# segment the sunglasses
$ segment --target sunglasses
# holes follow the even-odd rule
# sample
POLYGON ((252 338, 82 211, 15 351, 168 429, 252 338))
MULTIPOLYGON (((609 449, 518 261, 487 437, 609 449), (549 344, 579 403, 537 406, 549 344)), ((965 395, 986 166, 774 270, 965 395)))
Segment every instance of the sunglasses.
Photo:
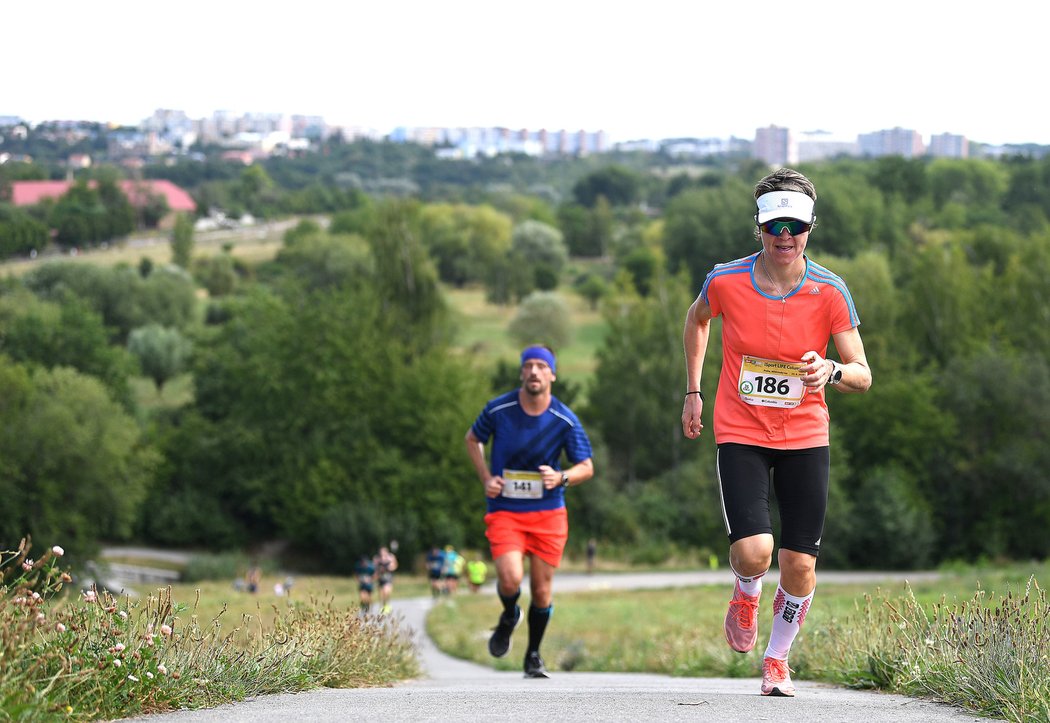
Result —
POLYGON ((775 219, 761 224, 759 224, 763 232, 779 237, 785 228, 791 236, 796 236, 810 231, 812 224, 796 219, 775 219))

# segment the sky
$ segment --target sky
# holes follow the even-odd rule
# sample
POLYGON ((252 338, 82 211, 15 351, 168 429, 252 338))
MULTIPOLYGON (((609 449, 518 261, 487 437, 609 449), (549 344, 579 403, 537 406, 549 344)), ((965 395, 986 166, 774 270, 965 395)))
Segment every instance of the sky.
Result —
POLYGON ((159 108, 182 110, 195 119, 220 111, 321 115, 331 124, 365 126, 385 133, 399 126, 487 126, 605 131, 613 141, 678 137, 753 138, 756 128, 777 125, 798 132, 823 130, 844 138, 897 126, 918 131, 928 142, 930 134, 953 133, 984 143, 1050 143, 1044 88, 1050 3, 1014 0, 989 2, 917 0, 775 2, 764 0, 658 0, 607 2, 584 0, 479 1, 303 0, 278 4, 239 0, 172 0, 162 3, 139 0, 7 2, 0 17, 0 116, 15 115, 30 121, 81 119, 136 125, 159 108))

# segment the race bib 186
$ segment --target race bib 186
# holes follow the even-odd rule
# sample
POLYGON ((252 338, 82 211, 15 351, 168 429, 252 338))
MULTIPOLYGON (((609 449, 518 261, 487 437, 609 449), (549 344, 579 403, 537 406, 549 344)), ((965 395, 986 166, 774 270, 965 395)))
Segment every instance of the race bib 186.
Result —
POLYGON ((802 401, 805 391, 801 378, 801 362, 787 362, 743 356, 738 384, 738 392, 742 400, 751 405, 787 408, 797 407, 802 401))
POLYGON ((528 499, 538 499, 543 497, 544 490, 541 473, 533 471, 503 469, 504 485, 502 491, 502 497, 528 499))

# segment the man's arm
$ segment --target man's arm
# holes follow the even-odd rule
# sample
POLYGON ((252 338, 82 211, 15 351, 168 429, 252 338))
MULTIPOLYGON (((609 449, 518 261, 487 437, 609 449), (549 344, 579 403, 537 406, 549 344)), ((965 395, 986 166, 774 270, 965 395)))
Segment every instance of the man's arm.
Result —
POLYGON ((465 443, 468 454, 483 485, 487 497, 494 498, 501 494, 504 482, 502 477, 490 474, 484 455, 484 446, 473 433, 473 429, 469 429, 465 437, 465 443))
POLYGON ((565 470, 559 471, 548 465, 540 465, 539 468, 545 489, 552 489, 562 484, 562 475, 566 474, 568 481, 566 486, 572 486, 580 484, 590 479, 594 475, 593 461, 591 457, 574 464, 565 470))

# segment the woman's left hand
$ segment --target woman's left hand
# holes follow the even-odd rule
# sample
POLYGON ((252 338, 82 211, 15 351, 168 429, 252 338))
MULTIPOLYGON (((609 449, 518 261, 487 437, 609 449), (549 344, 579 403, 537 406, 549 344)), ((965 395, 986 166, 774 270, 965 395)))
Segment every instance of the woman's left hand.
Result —
POLYGON ((832 372, 833 368, 831 363, 827 359, 823 358, 815 351, 808 351, 802 357, 803 365, 800 370, 804 373, 801 379, 805 387, 809 388, 814 391, 821 389, 827 382, 832 372))

